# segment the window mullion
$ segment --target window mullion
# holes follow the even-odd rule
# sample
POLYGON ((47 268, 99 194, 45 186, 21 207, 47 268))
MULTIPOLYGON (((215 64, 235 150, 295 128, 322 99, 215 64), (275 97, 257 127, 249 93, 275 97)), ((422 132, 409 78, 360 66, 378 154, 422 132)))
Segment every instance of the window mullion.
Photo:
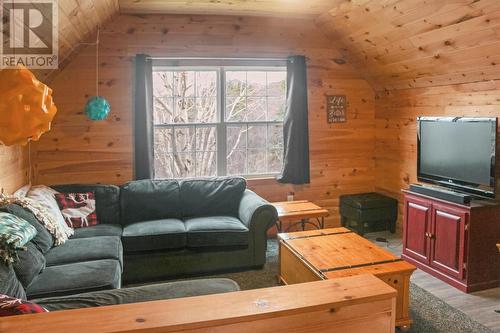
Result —
POLYGON ((193 127, 194 133, 194 142, 193 146, 194 150, 193 154, 194 158, 194 173, 195 177, 198 176, 197 163, 197 128, 198 130, 197 125, 194 125, 194 129, 193 127))
POLYGON ((270 172, 269 171, 269 158, 268 154, 269 140, 269 126, 270 125, 266 124, 266 135, 265 148, 264 155, 265 153, 266 169, 266 173, 270 172))
POLYGON ((245 174, 249 174, 248 162, 249 158, 249 150, 248 152, 249 138, 248 134, 249 132, 249 126, 247 122, 246 127, 246 129, 245 133, 246 137, 245 156, 245 174))
POLYGON ((217 127, 217 176, 223 176, 227 174, 227 148, 226 139, 227 135, 226 132, 227 128, 226 128, 224 112, 225 108, 225 74, 224 70, 221 66, 217 72, 217 85, 218 115, 219 119, 217 127))

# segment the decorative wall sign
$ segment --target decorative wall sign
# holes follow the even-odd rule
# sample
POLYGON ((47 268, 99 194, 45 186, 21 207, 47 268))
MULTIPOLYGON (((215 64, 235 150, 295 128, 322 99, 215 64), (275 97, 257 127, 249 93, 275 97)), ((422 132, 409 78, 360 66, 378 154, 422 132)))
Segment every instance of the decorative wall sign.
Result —
POLYGON ((345 95, 326 95, 327 103, 327 123, 341 123, 346 122, 346 118, 347 100, 345 95))

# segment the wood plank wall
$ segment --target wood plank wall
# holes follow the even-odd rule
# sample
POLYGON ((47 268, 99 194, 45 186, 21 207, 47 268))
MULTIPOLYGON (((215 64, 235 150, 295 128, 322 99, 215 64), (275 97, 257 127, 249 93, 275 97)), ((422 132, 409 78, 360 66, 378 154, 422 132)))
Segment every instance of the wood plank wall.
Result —
MULTIPOLYGON (((103 25, 118 13, 119 5, 117 0, 66 0, 62 1, 58 1, 58 38, 59 68, 63 68, 68 63, 81 47, 80 43, 84 42, 91 36, 93 36, 98 27, 103 25)), ((39 69, 34 71, 38 79, 42 81, 49 80, 56 76, 59 70, 45 70, 39 69)))
POLYGON ((11 193, 24 185, 28 183, 28 150, 26 146, 19 146, 7 147, 0 145, 0 191, 3 190, 7 193, 11 193))
MULTIPOLYGON (((118 0, 93 0, 71 1, 58 1, 59 13, 59 51, 60 67, 64 65, 70 58, 72 52, 79 48, 79 44, 92 34, 96 30, 97 26, 101 25, 117 13, 118 9, 118 0)), ((0 188, 4 188, 5 192, 11 192, 24 185, 28 182, 28 167, 27 148, 18 146, 12 147, 5 147, 0 145, 0 188)), ((44 81, 48 78, 55 76, 59 71, 56 70, 33 70, 38 79, 44 81)))
POLYGON ((54 121, 53 130, 34 145, 33 154, 35 183, 54 184, 75 182, 88 183, 98 182, 120 184, 133 178, 132 118, 133 106, 133 56, 138 53, 147 53, 153 56, 202 56, 283 57, 295 54, 305 54, 308 58, 311 169, 312 183, 306 186, 279 185, 273 180, 251 181, 250 187, 270 201, 285 200, 287 192, 294 190, 296 199, 309 199, 330 210, 331 216, 327 221, 330 226, 338 225, 338 198, 339 194, 374 190, 374 92, 365 80, 348 64, 340 65, 332 61, 342 56, 310 19, 281 19, 229 16, 151 15, 120 15, 103 28, 101 35, 99 92, 111 102, 112 112, 108 120, 100 122, 92 122, 86 119, 82 111, 87 97, 95 94, 94 47, 85 48, 51 83, 59 112, 54 121), (325 94, 346 94, 349 103, 347 124, 330 125, 326 123, 325 94))
MULTIPOLYGON (((409 184, 416 182, 417 169, 417 161, 416 117, 421 116, 459 116, 482 117, 500 117, 500 80, 473 83, 450 85, 439 87, 420 88, 390 91, 377 93, 375 105, 376 129, 375 174, 375 184, 376 190, 397 198, 402 202, 401 189, 408 188, 409 184)), ((403 209, 400 203, 400 228, 403 209)), ((497 177, 500 176, 500 168, 497 168, 497 177)), ((500 152, 496 152, 498 157, 500 152)))
POLYGON ((356 63, 376 90, 387 90, 437 86, 495 79, 500 79, 499 53, 500 43, 500 0, 445 0, 433 1, 411 0, 363 0, 361 1, 346 1, 320 16, 317 21, 322 28, 341 48, 347 57, 356 63))

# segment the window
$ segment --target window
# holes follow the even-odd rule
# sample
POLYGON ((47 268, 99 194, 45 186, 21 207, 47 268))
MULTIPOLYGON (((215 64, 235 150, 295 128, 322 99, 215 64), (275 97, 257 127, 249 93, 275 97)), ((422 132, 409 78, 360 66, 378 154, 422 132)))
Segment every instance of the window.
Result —
POLYGON ((155 178, 179 178, 196 176, 239 175, 249 176, 277 174, 281 170, 283 159, 283 119, 285 110, 286 68, 282 67, 192 67, 180 67, 154 66, 153 74, 154 136, 155 178))

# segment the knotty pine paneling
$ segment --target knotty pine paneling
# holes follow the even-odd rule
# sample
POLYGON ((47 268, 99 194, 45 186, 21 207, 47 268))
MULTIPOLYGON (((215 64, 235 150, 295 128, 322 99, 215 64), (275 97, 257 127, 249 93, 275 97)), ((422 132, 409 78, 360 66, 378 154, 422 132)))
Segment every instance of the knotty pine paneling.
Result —
POLYGON ((366 77, 376 90, 387 90, 449 85, 489 80, 500 78, 500 57, 498 53, 500 46, 500 0, 446 0, 432 1, 410 0, 363 0, 346 2, 336 6, 326 13, 317 18, 317 24, 341 49, 346 59, 354 63, 366 73, 366 77))
MULTIPOLYGON (((64 67, 64 65, 74 51, 80 47, 80 43, 84 41, 95 32, 98 26, 102 25, 118 12, 118 4, 117 0, 62 0, 58 2, 59 31, 58 29, 59 51, 59 57, 60 67, 64 67)), ((6 192, 11 192, 28 182, 28 167, 27 148, 18 146, 12 147, 5 147, 0 145, 0 188, 4 188, 6 192)), ((59 72, 56 70, 33 70, 38 79, 44 82, 51 81, 49 80, 59 72)))
POLYGON ((281 0, 220 0, 216 1, 206 0, 165 1, 147 0, 119 0, 120 12, 124 13, 161 14, 167 13, 172 14, 205 14, 228 15, 259 16, 286 17, 308 17, 317 15, 333 7, 335 2, 340 2, 337 0, 322 0, 290 1, 284 2, 281 0))
POLYGON ((11 193, 28 183, 28 150, 26 146, 19 146, 7 147, 0 145, 0 191, 3 190, 7 193, 11 193))
POLYGON ((338 198, 339 194, 374 190, 374 93, 366 81, 348 64, 338 65, 332 60, 340 56, 333 43, 323 35, 311 19, 282 19, 226 16, 150 15, 120 15, 104 27, 101 32, 99 93, 110 101, 112 110, 108 120, 97 122, 88 121, 82 112, 87 97, 95 94, 94 47, 86 47, 51 83, 59 112, 53 123, 53 130, 34 145, 35 181, 40 184, 55 184, 75 182, 120 184, 133 178, 133 133, 132 129, 133 109, 133 58, 138 52, 158 56, 283 57, 302 53, 308 57, 309 108, 311 167, 312 183, 306 186, 279 185, 275 180, 250 180, 250 187, 270 201, 286 200, 286 193, 294 190, 296 199, 308 199, 330 210, 329 226, 338 226, 338 198), (349 103, 347 124, 330 125, 326 123, 325 94, 346 94, 349 103))
MULTIPOLYGON (((493 81, 438 87, 398 90, 378 93, 375 102, 376 143, 375 154, 375 184, 376 190, 399 199, 400 203, 400 223, 402 216, 402 200, 401 189, 408 189, 409 184, 417 182, 417 129, 416 118, 420 116, 441 116, 500 117, 500 81, 493 81)), ((500 168, 497 167, 498 177, 500 177, 500 168)), ((496 152, 498 157, 500 152, 496 152)))
MULTIPOLYGON (((58 6, 58 26, 59 68, 63 68, 77 50, 79 50, 82 42, 86 42, 90 36, 95 36, 95 31, 118 13, 119 8, 117 0, 62 0, 57 2, 58 6)), ((57 70, 44 70, 38 69, 33 71, 39 80, 46 82, 51 80, 59 71, 57 70)))

